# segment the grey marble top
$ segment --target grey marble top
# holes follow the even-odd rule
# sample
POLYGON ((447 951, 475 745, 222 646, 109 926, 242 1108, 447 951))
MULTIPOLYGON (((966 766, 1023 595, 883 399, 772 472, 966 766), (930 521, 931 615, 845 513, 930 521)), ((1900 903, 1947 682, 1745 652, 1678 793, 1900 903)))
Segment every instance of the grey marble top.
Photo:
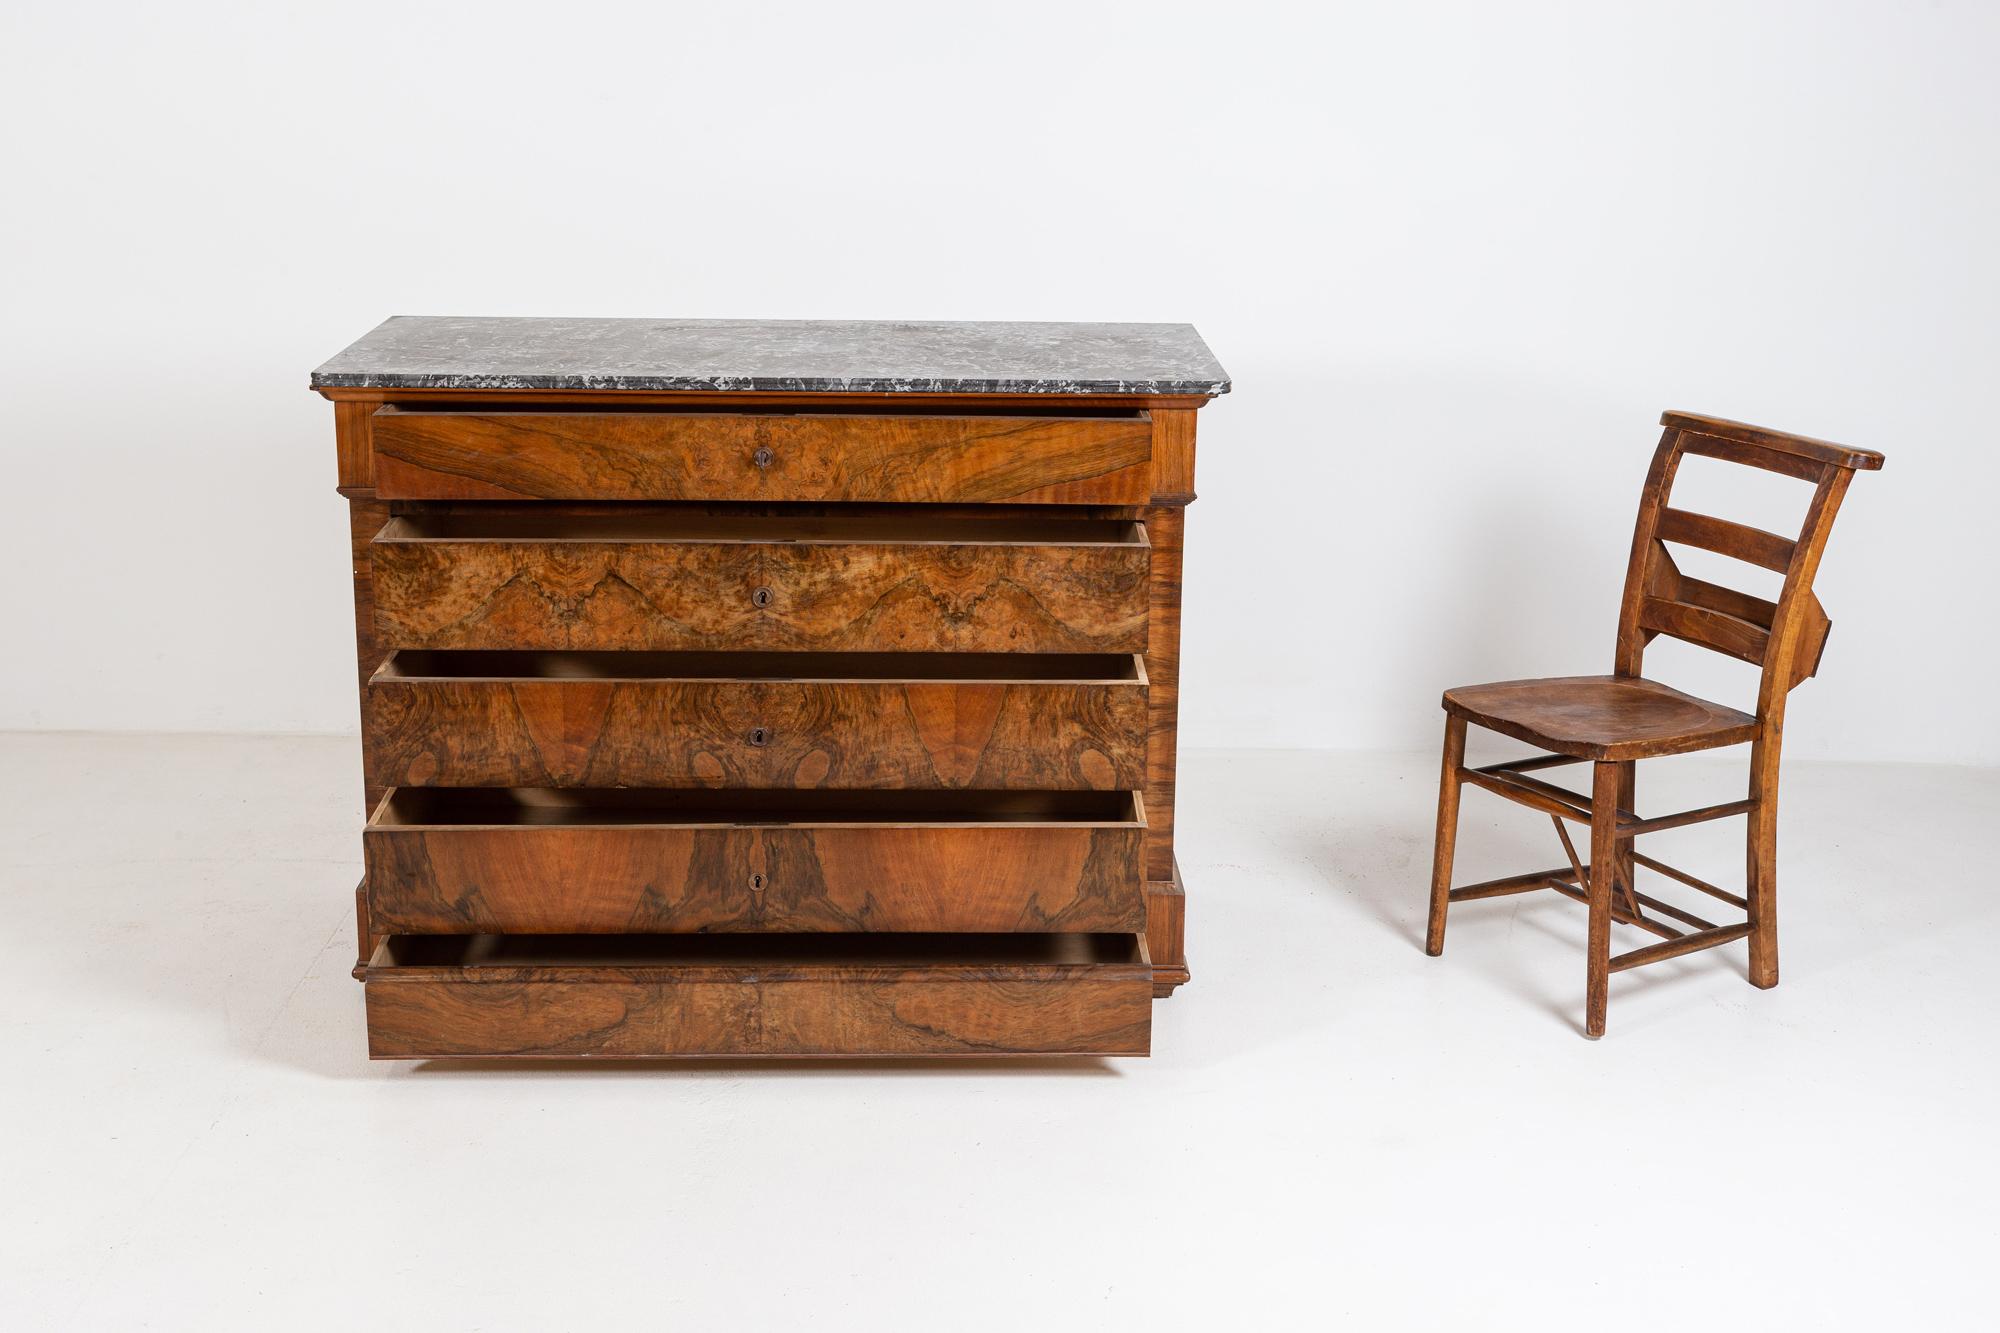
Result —
POLYGON ((667 390, 1100 394, 1220 394, 1230 389, 1228 376, 1191 325, 1142 323, 770 321, 395 316, 314 370, 311 387, 563 390, 667 390))

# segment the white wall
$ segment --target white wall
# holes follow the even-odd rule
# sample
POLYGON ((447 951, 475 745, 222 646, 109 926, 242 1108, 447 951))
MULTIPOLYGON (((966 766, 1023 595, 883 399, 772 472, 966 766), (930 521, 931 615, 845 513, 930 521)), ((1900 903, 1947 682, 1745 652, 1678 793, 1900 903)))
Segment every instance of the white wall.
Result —
POLYGON ((1990 383, 2000 352, 1998 15, 1991 4, 797 5, 8 5, 1 20, 0 443, 11 494, 0 536, 0 727, 345 730, 355 723, 343 504, 333 494, 332 408, 305 390, 307 370, 389 313, 1192 320, 1238 384, 1205 412, 1188 562, 1185 735, 1190 745, 1433 746, 1438 688, 1458 680, 1608 669, 1618 579, 1659 409, 1682 406, 1884 449, 1889 467, 1858 479, 1820 579, 1835 626, 1823 677, 1795 695, 1789 754, 2000 762, 1991 536, 1990 383))

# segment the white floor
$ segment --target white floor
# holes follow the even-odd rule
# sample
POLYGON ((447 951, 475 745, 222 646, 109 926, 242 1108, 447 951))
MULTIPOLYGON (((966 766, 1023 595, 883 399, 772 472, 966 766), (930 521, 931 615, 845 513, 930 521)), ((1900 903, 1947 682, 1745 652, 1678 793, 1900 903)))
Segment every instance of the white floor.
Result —
MULTIPOLYGON (((817 1329, 1988 1327, 2000 1176, 2000 975, 1991 951, 2000 905, 1988 846, 2000 809, 2000 771, 1795 765, 1786 772, 1781 869, 1785 984, 1768 993, 1747 986, 1741 945, 1614 978, 1608 1038, 1581 1039, 1583 909, 1547 893, 1463 906, 1439 961, 1419 950, 1435 757, 1260 753, 1185 755, 1180 830, 1195 983, 1156 1010, 1152 1060, 1011 1065, 401 1066, 366 1062, 350 920, 360 855, 354 747, 341 740, 0 735, 0 898, 8 944, 0 1001, 0 1329, 600 1328, 817 1329)), ((1459 882, 1561 861, 1546 819, 1469 790, 1459 882)), ((1728 884, 1740 878, 1740 823, 1658 836, 1654 852, 1728 884)), ((1676 760, 1640 788, 1647 812, 1732 796, 1741 770, 1676 760)))

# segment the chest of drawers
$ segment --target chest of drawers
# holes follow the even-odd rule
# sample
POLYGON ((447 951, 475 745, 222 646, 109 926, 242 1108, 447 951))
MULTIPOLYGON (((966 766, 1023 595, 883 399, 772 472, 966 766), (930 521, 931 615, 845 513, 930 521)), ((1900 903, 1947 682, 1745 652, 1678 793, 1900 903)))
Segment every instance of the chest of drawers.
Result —
POLYGON ((392 318, 313 373, 312 388, 334 402, 339 478, 351 525, 367 821, 356 909, 370 1053, 379 1058, 1147 1054, 1152 1002, 1188 979, 1173 831, 1183 514, 1192 497, 1196 409, 1230 386, 1189 326, 392 318))

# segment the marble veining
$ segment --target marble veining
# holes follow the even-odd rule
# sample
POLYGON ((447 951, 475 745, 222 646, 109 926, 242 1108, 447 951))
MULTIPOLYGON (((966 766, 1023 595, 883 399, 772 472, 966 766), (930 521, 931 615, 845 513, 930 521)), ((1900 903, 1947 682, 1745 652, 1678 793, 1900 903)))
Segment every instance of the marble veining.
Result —
POLYGON ((1227 374, 1191 325, 1150 323, 771 321, 397 316, 387 320, 311 373, 312 388, 568 390, 1086 394, 1222 394, 1231 388, 1227 374))

